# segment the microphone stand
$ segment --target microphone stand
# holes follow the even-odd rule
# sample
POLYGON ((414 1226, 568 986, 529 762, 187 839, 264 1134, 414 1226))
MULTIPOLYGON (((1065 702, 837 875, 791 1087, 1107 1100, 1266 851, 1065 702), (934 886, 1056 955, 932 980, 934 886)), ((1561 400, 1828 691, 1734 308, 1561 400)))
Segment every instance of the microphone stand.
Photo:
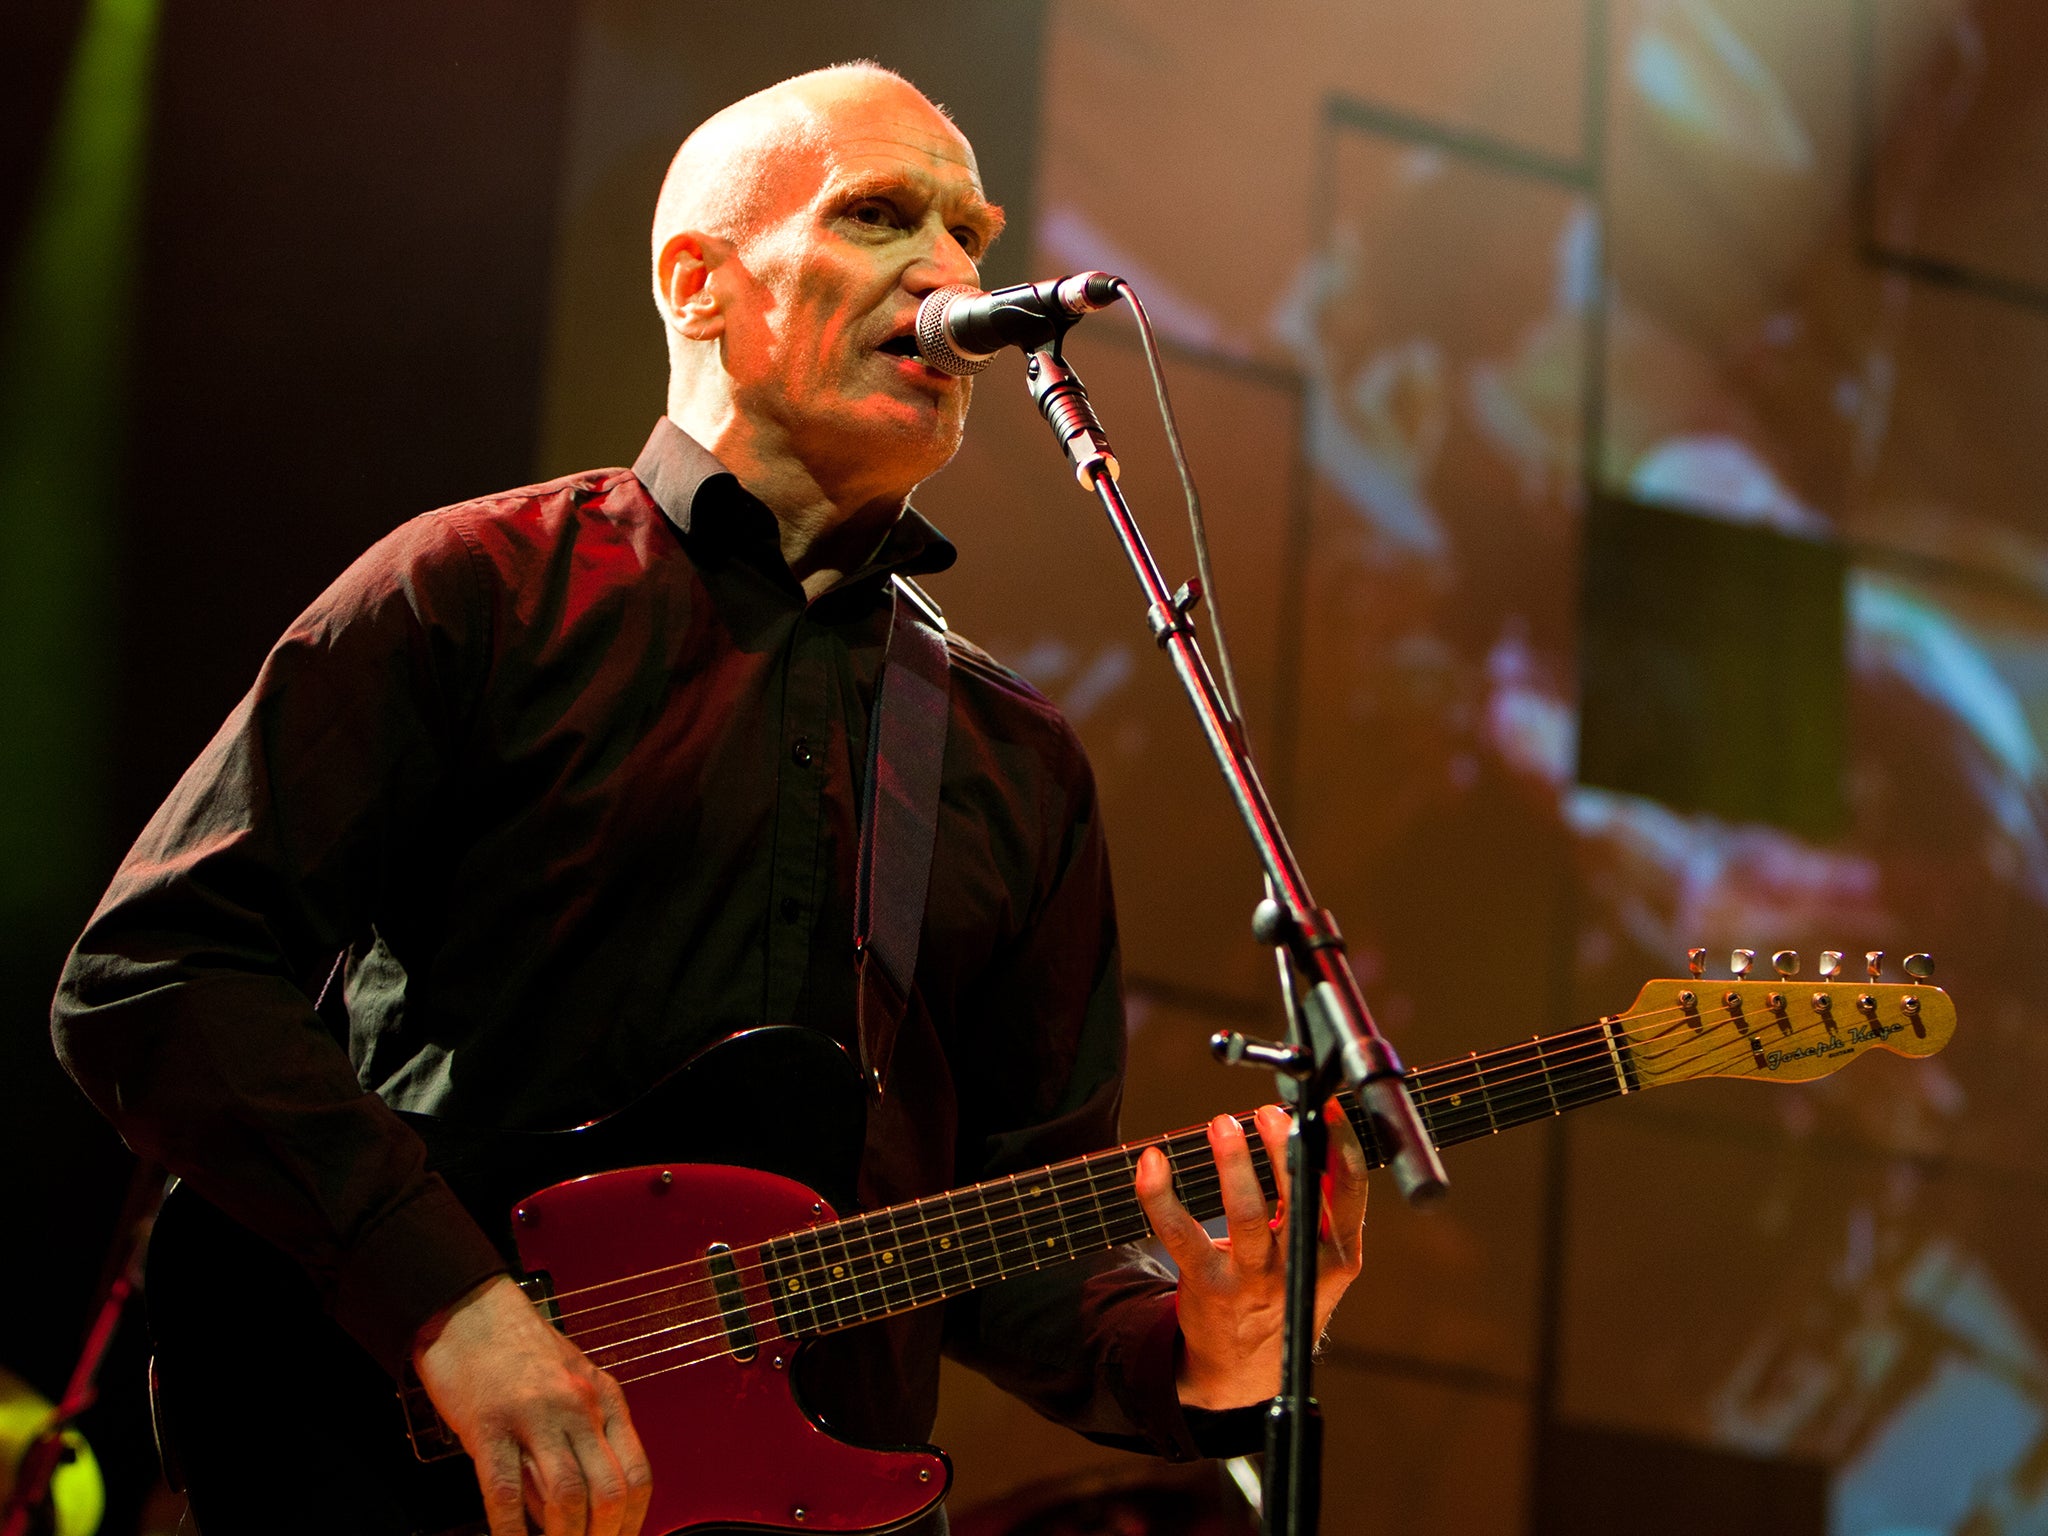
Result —
POLYGON ((1052 340, 1027 356, 1029 392, 1074 464, 1078 481, 1099 498, 1144 593, 1146 623, 1178 675, 1264 870, 1267 894, 1254 911, 1253 933, 1284 956, 1280 969, 1290 1017, 1286 1044, 1249 1041, 1235 1034, 1217 1037, 1218 1054, 1228 1060, 1272 1067, 1283 1075, 1293 1121, 1288 1144, 1290 1207, 1282 1387, 1269 1409, 1261 1520, 1264 1536, 1316 1536, 1320 1511, 1321 1419, 1312 1384, 1321 1183, 1329 1138, 1322 1107, 1341 1079, 1354 1088, 1404 1197, 1417 1202, 1443 1194, 1448 1180, 1406 1088, 1402 1063, 1372 1020, 1333 916, 1314 901, 1253 763, 1241 722, 1231 713, 1199 648, 1190 615, 1202 596, 1197 580, 1170 592, 1117 483, 1118 464, 1079 379, 1061 356, 1061 341, 1076 317, 1068 316, 1052 340), (1297 971, 1308 985, 1293 986, 1297 971))

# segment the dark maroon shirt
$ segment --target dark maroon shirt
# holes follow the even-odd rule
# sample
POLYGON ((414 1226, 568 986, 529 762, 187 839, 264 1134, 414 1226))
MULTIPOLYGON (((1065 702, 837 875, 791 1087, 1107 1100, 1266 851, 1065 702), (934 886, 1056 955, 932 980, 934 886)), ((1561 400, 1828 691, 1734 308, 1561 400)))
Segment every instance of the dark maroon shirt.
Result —
MULTIPOLYGON (((776 521, 712 456, 663 419, 632 471, 604 469, 428 513, 380 540, 286 632, 243 701, 139 837, 69 961, 54 1007, 54 1036, 67 1067, 128 1140, 306 1266, 339 1322, 389 1368, 401 1363, 420 1324, 504 1263, 438 1177, 393 1108, 518 1129, 563 1126, 615 1109, 708 1042, 760 1022, 794 1022, 847 1038, 853 1005, 852 876, 868 711, 890 619, 886 579, 950 566, 954 547, 915 511, 906 511, 867 565, 809 603, 780 554, 776 521), (348 1049, 324 1026, 311 997, 342 953, 348 1049)), ((870 1194, 900 1199, 1095 1149, 1114 1140, 1121 1086, 1123 1019, 1109 872, 1092 779, 1076 736, 1042 695, 955 635, 937 847, 914 991, 863 1180, 870 1194)), ((870 1432, 920 1439, 932 1421, 939 1345, 1091 1436, 1182 1456, 1196 1448, 1172 1387, 1177 1341, 1170 1279, 1130 1250, 1039 1273, 898 1320, 888 1351, 897 1380, 868 1380, 870 1432)))

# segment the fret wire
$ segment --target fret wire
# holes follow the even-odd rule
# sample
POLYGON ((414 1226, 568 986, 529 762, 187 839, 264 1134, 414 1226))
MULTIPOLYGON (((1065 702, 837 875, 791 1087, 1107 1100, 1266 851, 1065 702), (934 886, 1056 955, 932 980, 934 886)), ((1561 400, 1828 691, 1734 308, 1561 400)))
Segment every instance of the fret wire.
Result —
MULTIPOLYGON (((975 1281, 966 1238, 961 1222, 962 1193, 955 1191, 940 1197, 941 1209, 951 1230, 949 1235, 942 1234, 942 1247, 959 1267, 960 1275, 966 1287, 971 1287, 975 1281)), ((956 1293, 949 1287, 948 1294, 956 1293)))
POLYGON ((822 1260, 824 1238, 818 1230, 807 1228, 798 1234, 794 1246, 798 1262, 797 1276, 802 1284, 798 1294, 808 1309, 812 1327, 822 1332, 833 1325, 826 1309, 829 1298, 826 1285, 827 1272, 822 1260))
POLYGON ((1499 1131, 1498 1119, 1493 1105, 1491 1088, 1486 1081, 1484 1062, 1476 1051, 1471 1054, 1473 1075, 1478 1085, 1481 1103, 1485 1111, 1489 1126, 1489 1134, 1497 1135, 1499 1131))
MULTIPOLYGON (((1033 1179, 1028 1186, 1020 1186, 1020 1198, 1024 1203, 1024 1254, 1033 1268, 1040 1268, 1057 1259, 1063 1228, 1059 1199, 1055 1191, 1050 1172, 1046 1170, 1033 1179)), ((1019 1174, 1020 1181, 1028 1176, 1019 1174)))
POLYGON ((885 1275, 882 1257, 886 1241, 882 1229, 887 1207, 864 1215, 858 1232, 865 1252, 856 1251, 855 1277, 864 1276, 873 1283, 869 1288, 885 1315, 887 1311, 887 1289, 891 1276, 885 1275))
POLYGON ((1051 1251, 1044 1247, 1044 1227, 1046 1178, 1042 1176, 1027 1186, 1022 1182, 1026 1175, 1016 1175, 1013 1182, 1019 1204, 1024 1244, 1020 1258, 1034 1269, 1042 1266, 1051 1251))
POLYGON ((858 1302, 858 1283, 855 1278, 856 1268, 848 1237, 849 1221, 841 1220, 821 1230, 827 1234, 825 1255, 830 1281, 829 1295, 834 1313, 842 1325, 847 1321, 843 1311, 848 1300, 855 1302, 852 1321, 864 1321, 858 1302), (836 1263, 832 1255, 836 1248, 836 1263))
MULTIPOLYGON (((989 1198, 990 1182, 984 1182, 970 1188, 969 1192, 975 1196, 979 1208, 978 1219, 981 1231, 986 1234, 990 1248, 991 1275, 974 1277, 982 1283, 1007 1277, 997 1240, 996 1215, 989 1198)), ((970 1256, 969 1272, 973 1275, 973 1264, 970 1256)))
POLYGON ((950 1294, 954 1288, 948 1278, 948 1266, 960 1264, 958 1227, 951 1214, 951 1193, 927 1198, 918 1202, 919 1221, 931 1267, 934 1293, 940 1295, 950 1294))
POLYGON ((877 1273, 883 1277, 882 1287, 886 1313, 901 1310, 902 1306, 892 1300, 892 1290, 900 1295, 905 1306, 916 1294, 909 1267, 910 1259, 900 1224, 892 1208, 885 1208, 877 1217, 888 1222, 888 1247, 883 1251, 877 1273))
POLYGON ((864 1281, 864 1273, 872 1274, 875 1251, 871 1233, 873 1217, 866 1212, 835 1223, 844 1274, 835 1274, 835 1305, 853 1304, 855 1321, 864 1321, 867 1317, 866 1297, 871 1293, 864 1281))

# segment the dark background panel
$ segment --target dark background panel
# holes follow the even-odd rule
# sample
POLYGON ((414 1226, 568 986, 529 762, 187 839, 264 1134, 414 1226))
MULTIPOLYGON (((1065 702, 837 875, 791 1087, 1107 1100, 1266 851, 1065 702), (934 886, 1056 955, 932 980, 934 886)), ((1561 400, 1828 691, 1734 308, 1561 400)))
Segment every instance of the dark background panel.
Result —
POLYGON ((518 25, 485 26, 467 9, 386 3, 264 8, 200 3, 165 8, 142 268, 131 489, 123 538, 123 678, 116 821, 137 826, 247 684, 271 639, 363 547, 414 512, 526 480, 531 470, 574 5, 560 0, 521 7, 518 25))
POLYGON ((1705 516, 1600 498, 1587 522, 1580 660, 1579 782, 1648 796, 1681 811, 1706 811, 1733 822, 1766 822, 1824 841, 1840 833, 1846 818, 1847 661, 1845 642, 1845 557, 1838 546, 1705 516))

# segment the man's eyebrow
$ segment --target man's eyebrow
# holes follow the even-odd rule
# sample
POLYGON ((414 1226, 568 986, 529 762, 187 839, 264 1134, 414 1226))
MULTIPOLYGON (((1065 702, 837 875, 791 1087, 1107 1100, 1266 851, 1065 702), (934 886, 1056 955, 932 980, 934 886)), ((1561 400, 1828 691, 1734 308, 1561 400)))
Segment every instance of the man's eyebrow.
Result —
MULTIPOLYGON (((849 203, 870 196, 880 196, 895 192, 911 192, 927 202, 933 199, 934 185, 929 179, 896 171, 871 171, 832 178, 825 189, 832 202, 849 203)), ((961 204, 959 218, 978 231, 985 245, 993 242, 1006 226, 1006 216, 1002 207, 989 201, 977 190, 970 189, 961 204)))

